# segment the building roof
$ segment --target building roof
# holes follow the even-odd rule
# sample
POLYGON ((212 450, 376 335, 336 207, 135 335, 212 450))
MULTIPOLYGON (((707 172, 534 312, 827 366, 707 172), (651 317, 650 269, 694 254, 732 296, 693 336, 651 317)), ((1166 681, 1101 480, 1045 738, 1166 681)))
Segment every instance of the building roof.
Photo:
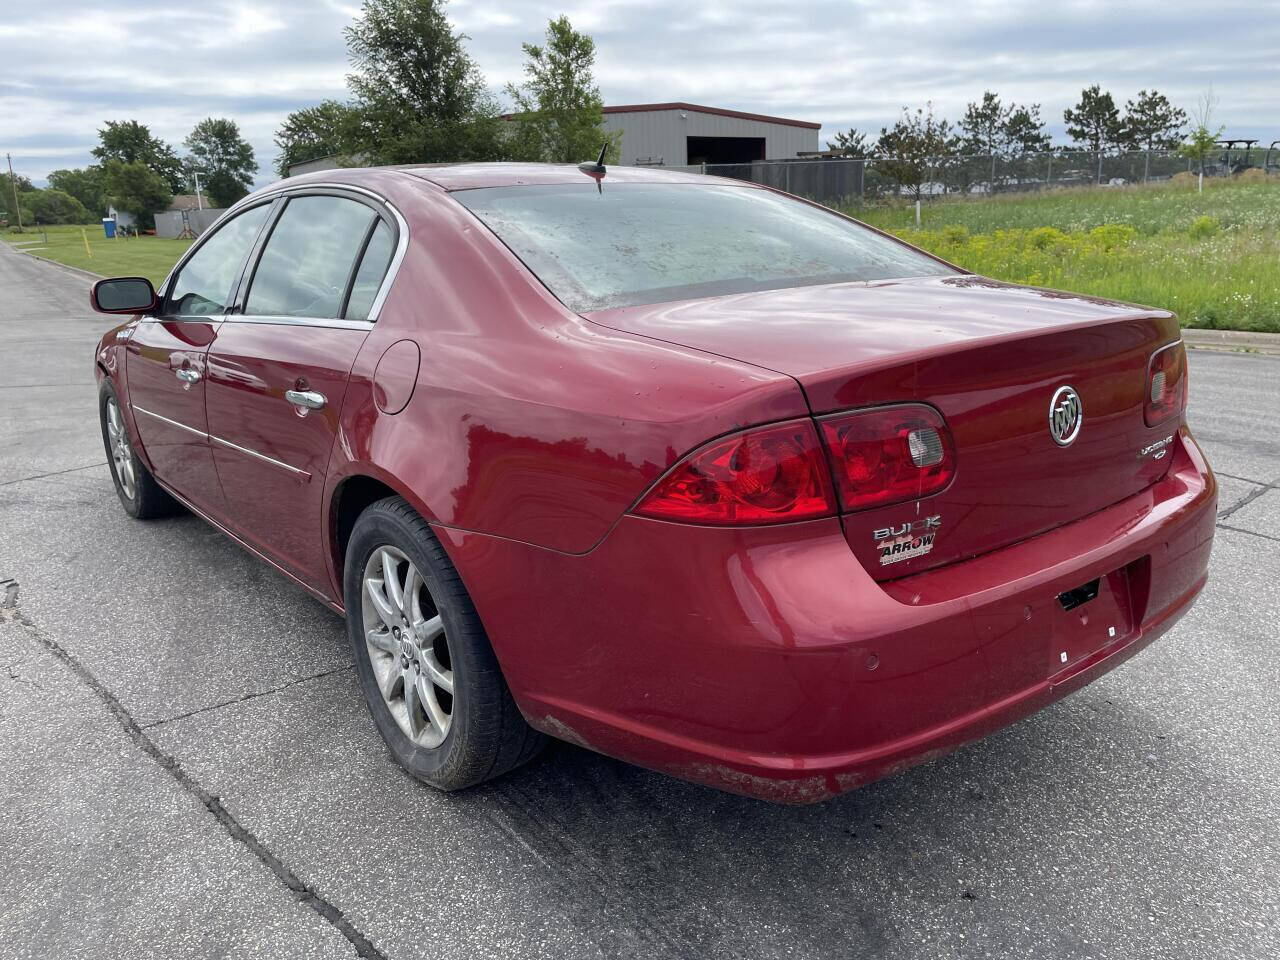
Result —
POLYGON ((174 195, 167 211, 198 210, 202 205, 205 209, 211 206, 207 197, 203 197, 200 201, 195 194, 179 194, 174 195))
POLYGON ((669 111, 680 110, 697 112, 721 116, 765 122, 816 130, 821 128, 821 124, 817 123, 739 111, 684 102, 667 102, 665 103, 636 104, 605 106, 602 111, 607 114, 649 111, 669 111))
MULTIPOLYGON (((580 184, 594 188, 593 182, 575 165, 502 162, 473 162, 398 166, 391 169, 431 182, 449 191, 489 187, 542 184, 580 184)), ((717 182, 721 178, 651 167, 608 165, 604 183, 606 190, 610 183, 687 183, 704 184, 717 182)))

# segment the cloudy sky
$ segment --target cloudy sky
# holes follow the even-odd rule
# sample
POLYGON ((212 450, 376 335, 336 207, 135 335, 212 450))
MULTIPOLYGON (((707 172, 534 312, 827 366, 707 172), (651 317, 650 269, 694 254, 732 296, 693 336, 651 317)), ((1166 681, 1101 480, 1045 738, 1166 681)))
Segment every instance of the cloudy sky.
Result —
MULTIPOLYGON (((598 41, 597 79, 607 104, 681 100, 821 122, 823 139, 848 126, 877 130, 906 106, 931 101, 952 120, 987 88, 1016 101, 1039 102, 1052 131, 1061 138, 1063 111, 1087 84, 1100 83, 1121 102, 1152 86, 1187 108, 1210 86, 1219 99, 1218 117, 1232 135, 1280 139, 1280 0, 1106 0, 874 0, 752 0, 677 2, 630 0, 503 1, 455 0, 448 8, 454 23, 470 37, 469 48, 495 92, 521 75, 521 41, 538 41, 548 19, 563 13, 598 41)), ((342 29, 359 13, 356 0, 210 0, 186 4, 167 0, 7 0, 0 24, 0 151, 13 153, 14 169, 40 182, 49 170, 87 164, 102 120, 134 118, 176 146, 203 116, 231 116, 254 146, 262 169, 259 182, 271 180, 274 129, 288 112, 328 97, 343 98, 348 67, 342 29)))

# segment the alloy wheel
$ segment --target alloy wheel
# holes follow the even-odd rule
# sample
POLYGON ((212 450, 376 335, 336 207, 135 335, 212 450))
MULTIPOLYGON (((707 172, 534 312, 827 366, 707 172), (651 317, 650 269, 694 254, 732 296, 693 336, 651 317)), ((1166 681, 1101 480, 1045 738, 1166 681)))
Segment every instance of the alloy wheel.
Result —
POLYGON ((135 499, 137 486, 134 461, 129 440, 118 405, 114 397, 108 397, 106 404, 108 438, 116 477, 126 498, 131 501, 135 499))
POLYGON ((406 736, 416 744, 429 748, 439 747, 449 732, 454 714, 454 673, 444 624, 421 574, 404 553, 388 545, 372 550, 363 574, 362 604, 363 627, 373 673, 384 702, 406 736))

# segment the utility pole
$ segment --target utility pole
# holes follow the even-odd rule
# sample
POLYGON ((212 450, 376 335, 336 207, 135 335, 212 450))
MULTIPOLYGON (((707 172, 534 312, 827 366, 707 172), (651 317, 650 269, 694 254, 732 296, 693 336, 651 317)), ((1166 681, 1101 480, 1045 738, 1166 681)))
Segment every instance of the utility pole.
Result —
POLYGON ((14 201, 15 214, 17 219, 18 227, 18 232, 22 233, 22 223, 20 205, 16 188, 16 177, 13 170, 11 154, 6 153, 6 158, 8 162, 11 184, 11 190, 14 201))
POLYGON ((200 181, 200 175, 198 170, 194 170, 195 185, 197 198, 198 210, 202 210, 203 208, 200 181))

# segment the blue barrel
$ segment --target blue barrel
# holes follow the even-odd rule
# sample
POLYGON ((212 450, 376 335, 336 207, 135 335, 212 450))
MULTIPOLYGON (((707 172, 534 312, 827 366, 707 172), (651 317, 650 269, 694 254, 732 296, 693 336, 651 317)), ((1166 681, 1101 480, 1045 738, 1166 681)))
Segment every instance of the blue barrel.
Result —
POLYGON ((107 238, 114 238, 116 233, 116 221, 111 218, 103 218, 102 223, 106 239, 107 238))

